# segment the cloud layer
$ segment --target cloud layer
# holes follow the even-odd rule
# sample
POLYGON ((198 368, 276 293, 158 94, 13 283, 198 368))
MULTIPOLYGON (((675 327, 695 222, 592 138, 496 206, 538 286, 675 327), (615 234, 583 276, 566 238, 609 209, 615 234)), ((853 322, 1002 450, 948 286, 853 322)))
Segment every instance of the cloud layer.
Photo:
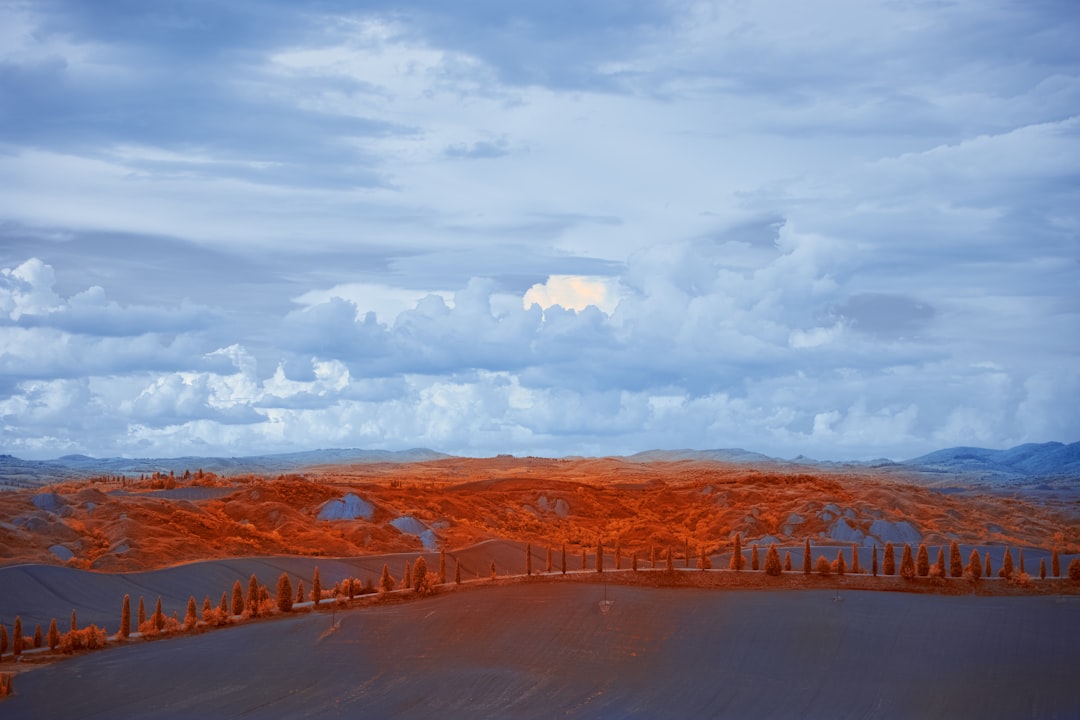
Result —
POLYGON ((1069 3, 855 3, 836 0, 810 9, 796 4, 464 3, 449 12, 425 3, 296 5, 121 4, 93 10, 75 2, 0 2, 0 411, 4 451, 23 456, 233 454, 339 446, 432 448, 459 453, 597 454, 669 447, 745 447, 778 455, 835 458, 908 457, 947 444, 1003 445, 1079 437, 1080 240, 1080 53, 1073 47, 1080 21, 1069 3))

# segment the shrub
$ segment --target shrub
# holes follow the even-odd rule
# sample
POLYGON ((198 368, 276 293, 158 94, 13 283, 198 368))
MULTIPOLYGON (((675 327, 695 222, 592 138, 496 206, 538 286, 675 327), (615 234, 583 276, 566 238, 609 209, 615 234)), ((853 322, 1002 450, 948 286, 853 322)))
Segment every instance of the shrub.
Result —
POLYGON ((304 584, 302 579, 298 580, 297 592, 296 596, 295 603, 304 603, 307 599, 304 584))
POLYGON ((884 548, 883 557, 882 570, 883 574, 889 576, 894 575, 896 571, 895 562, 895 552, 891 542, 887 542, 884 548))
POLYGON ((844 575, 846 571, 846 565, 842 549, 838 549, 836 558, 832 565, 832 568, 835 573, 840 576, 844 575))
POLYGON ((953 540, 950 544, 949 575, 954 578, 958 578, 963 576, 964 571, 961 554, 957 541, 953 540))
POLYGON ((910 544, 905 543, 900 566, 900 576, 909 580, 914 578, 916 573, 915 565, 910 544))
POLYGON ((291 582, 288 577, 287 573, 283 572, 279 578, 276 593, 277 603, 277 607, 280 612, 291 612, 293 601, 293 592, 291 582))
POLYGON ((1080 557, 1071 560, 1068 566, 1068 576, 1071 581, 1080 583, 1080 557))
POLYGON ((434 593, 436 588, 433 575, 427 571, 425 558, 421 556, 417 558, 413 566, 413 587, 416 592, 422 596, 426 596, 434 593))
POLYGON ((742 556, 741 541, 741 537, 739 533, 736 533, 733 543, 733 549, 731 559, 729 565, 730 569, 738 571, 741 570, 745 562, 742 556))
POLYGON ((59 639, 58 650, 63 653, 70 654, 83 650, 93 650, 105 646, 106 638, 104 629, 91 624, 81 630, 74 630, 66 633, 59 639))
POLYGON ((791 556, 789 551, 785 551, 785 554, 783 568, 785 572, 792 572, 792 565, 791 556))
POLYGON ((831 572, 831 566, 828 560, 823 556, 819 556, 816 565, 817 572, 823 576, 829 576, 831 572))
POLYGON ((2 697, 10 695, 12 691, 12 681, 13 675, 8 673, 0 673, 0 697, 2 697))
POLYGON ((73 608, 71 613, 70 626, 70 630, 74 631, 78 629, 76 613, 75 609, 73 608))
POLYGON ((779 555, 775 545, 771 543, 766 555, 765 568, 765 574, 772 576, 777 576, 781 575, 782 571, 779 555))
POLYGON ((202 621, 208 624, 214 623, 216 614, 210 599, 208 595, 203 598, 204 600, 201 612, 201 617, 202 621))

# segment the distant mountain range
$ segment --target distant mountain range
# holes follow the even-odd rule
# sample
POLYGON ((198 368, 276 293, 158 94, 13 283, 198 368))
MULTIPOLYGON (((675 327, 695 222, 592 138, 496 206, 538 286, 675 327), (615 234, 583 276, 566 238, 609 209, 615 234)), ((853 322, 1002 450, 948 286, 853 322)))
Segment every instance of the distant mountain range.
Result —
MULTIPOLYGON (((1047 442, 1021 445, 1007 450, 961 447, 944 449, 901 462, 884 459, 869 461, 819 461, 801 456, 787 460, 741 449, 685 450, 651 450, 624 457, 627 462, 718 462, 782 470, 875 471, 900 475, 932 485, 969 484, 1009 485, 1080 479, 1080 443, 1047 442)), ((172 471, 178 475, 201 468, 220 475, 248 473, 270 475, 293 472, 317 466, 368 463, 408 463, 447 459, 454 456, 420 448, 401 451, 350 449, 331 449, 240 457, 116 458, 95 458, 82 455, 70 455, 47 461, 24 460, 10 455, 0 455, 0 487, 33 487, 52 482, 103 475, 138 475, 172 471)))

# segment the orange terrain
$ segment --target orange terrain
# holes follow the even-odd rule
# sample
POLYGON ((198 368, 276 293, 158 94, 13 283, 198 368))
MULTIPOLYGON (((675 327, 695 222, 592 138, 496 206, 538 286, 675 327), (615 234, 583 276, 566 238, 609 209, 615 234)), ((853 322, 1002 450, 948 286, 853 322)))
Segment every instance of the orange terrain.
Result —
POLYGON ((165 489, 161 479, 131 482, 110 478, 0 493, 0 564, 49 563, 112 572, 151 569, 194 560, 260 555, 347 556, 462 547, 493 538, 593 552, 598 542, 646 557, 652 547, 713 554, 730 551, 734 534, 740 533, 744 549, 751 543, 796 544, 808 536, 817 544, 949 543, 1057 548, 1066 553, 1080 552, 1080 509, 1075 498, 971 489, 950 493, 872 474, 783 473, 708 462, 633 462, 621 459, 548 459, 499 457, 488 459, 456 458, 415 464, 374 464, 313 468, 304 474, 277 478, 196 476, 165 489))

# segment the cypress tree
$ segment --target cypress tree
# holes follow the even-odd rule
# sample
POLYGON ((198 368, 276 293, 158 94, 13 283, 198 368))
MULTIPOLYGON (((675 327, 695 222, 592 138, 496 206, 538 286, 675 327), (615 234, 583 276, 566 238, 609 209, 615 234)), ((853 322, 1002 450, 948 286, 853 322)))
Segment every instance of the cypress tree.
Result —
POLYGON ((634 549, 632 556, 632 571, 637 572, 638 570, 638 551, 634 549))
POLYGON ((738 571, 742 569, 744 562, 742 555, 741 544, 741 537, 740 533, 736 533, 734 540, 732 556, 729 565, 730 569, 738 571))
POLYGON ((809 575, 812 569, 811 550, 809 537, 807 537, 804 542, 803 561, 802 565, 804 574, 809 575))
POLYGON ((9 642, 8 632, 7 631, 6 626, 0 623, 0 656, 7 651, 9 642))
POLYGON ((197 605, 194 596, 189 596, 184 623, 185 628, 189 629, 194 627, 196 624, 198 619, 197 614, 197 605))
MULTIPOLYGON (((313 575, 312 598, 315 608, 320 604, 322 597, 321 583, 318 566, 315 565, 313 575)), ((406 571, 408 574, 408 564, 406 564, 406 571)))
POLYGON ((395 580, 390 573, 388 566, 385 562, 380 576, 379 585, 379 590, 382 592, 389 592, 393 590, 395 586, 395 580))
POLYGON ((987 578, 993 578, 992 564, 989 552, 987 551, 985 554, 985 573, 984 573, 987 578))
POLYGON ((236 579, 232 590, 231 609, 232 615, 237 616, 242 615, 244 611, 244 601, 243 590, 240 581, 236 579))
POLYGON ((223 619, 228 616, 229 611, 228 602, 228 595, 227 591, 223 591, 218 609, 223 619))
POLYGON ((758 547, 756 543, 752 545, 751 564, 752 570, 756 571, 760 569, 758 547))
POLYGON ((666 570, 669 574, 674 572, 674 566, 673 551, 670 545, 667 549, 666 558, 666 570))
POLYGON ((76 612, 74 608, 73 608, 71 613, 70 628, 71 631, 74 632, 78 630, 77 620, 76 616, 76 612))
POLYGON ((586 551, 583 546, 581 553, 581 570, 583 571, 587 569, 587 564, 586 551))
POLYGON ((782 571, 779 555, 775 544, 771 544, 767 552, 765 564, 765 574, 773 576, 777 576, 781 575, 782 571))
POLYGON ((60 633, 59 633, 55 618, 51 618, 50 625, 47 635, 48 646, 51 651, 55 651, 59 645, 60 639, 60 633))
POLYGON ((204 622, 209 623, 214 619, 212 618, 213 608, 211 601, 208 595, 205 596, 203 606, 202 604, 201 618, 204 622))
POLYGON ((650 546, 650 551, 651 569, 656 569, 658 560, 657 551, 655 545, 650 546))
POLYGON ((567 569, 567 561, 566 544, 563 542, 561 550, 561 573, 566 575, 567 569))
POLYGON ((928 551, 924 543, 920 543, 917 553, 916 570, 919 577, 927 577, 929 574, 929 562, 928 551))
POLYGON ((950 544, 949 573, 951 577, 956 578, 962 577, 963 571, 961 553, 957 542, 954 539, 950 544))
POLYGON ((258 580, 255 574, 252 574, 249 579, 247 598, 247 609, 251 617, 259 617, 259 587, 258 580))
POLYGON ((1080 557, 1074 557, 1070 562, 1067 570, 1069 579, 1074 582, 1080 582, 1080 557))
POLYGON ((1045 558, 1040 558, 1040 566, 1039 575, 1041 580, 1045 580, 1046 576, 1046 565, 1045 558))
POLYGON ((293 589, 287 574, 284 572, 280 575, 276 591, 277 607, 280 612, 289 612, 292 610, 293 598, 293 589))
POLYGON ((842 576, 846 573, 846 565, 842 549, 838 549, 836 558, 835 563, 836 570, 835 571, 837 575, 842 576))
POLYGON ((1061 574, 1060 569, 1060 563, 1057 546, 1052 549, 1051 562, 1051 570, 1053 577, 1060 577, 1061 574))
POLYGON ((687 538, 684 542, 684 568, 690 568, 690 554, 689 541, 687 538))
POLYGON ((792 572, 792 563, 791 558, 790 551, 785 551, 783 570, 786 572, 792 572))
POLYGON ((877 551, 876 544, 874 544, 872 550, 872 574, 875 578, 878 574, 878 566, 877 551))
POLYGON ((526 575, 531 577, 532 571, 531 544, 526 545, 525 553, 526 557, 525 556, 526 575))
POLYGON ((596 570, 599 574, 603 572, 604 560, 604 552, 603 548, 602 541, 598 541, 597 547, 596 560, 596 570))
POLYGON ((621 570, 621 541, 617 541, 615 551, 615 570, 621 570))
MULTIPOLYGON (((447 580, 445 551, 444 549, 440 551, 439 580, 439 584, 445 584, 447 580)), ((550 550, 549 552, 549 565, 550 563, 550 550)))
POLYGON ((891 542, 886 542, 884 549, 882 571, 884 575, 890 576, 895 575, 896 570, 894 549, 891 542))
POLYGON ((946 570, 944 548, 943 546, 939 546, 937 560, 935 564, 937 577, 945 577, 946 570))
POLYGON ((1023 548, 1019 548, 1018 552, 1019 554, 1018 559, 1019 571, 1021 574, 1025 573, 1025 568, 1023 548))
POLYGON ((454 580, 455 584, 461 584, 462 580, 461 576, 461 572, 460 561, 455 557, 455 575, 454 580))
POLYGON ((853 556, 851 571, 853 574, 857 574, 861 573, 859 562, 859 558, 858 547, 857 543, 853 542, 852 545, 852 558, 853 556))
POLYGON ((999 576, 1008 580, 1012 579, 1013 571, 1013 563, 1011 551, 1007 546, 1004 555, 1002 568, 999 572, 999 576))
POLYGON ((910 545, 911 544, 905 543, 901 561, 900 570, 901 577, 909 580, 914 578, 916 573, 915 565, 910 545))
POLYGON ((430 579, 427 572, 426 561, 423 556, 419 556, 414 563, 412 571, 413 589, 421 593, 426 593, 429 588, 430 579))
POLYGON ((553 558, 551 546, 547 546, 546 551, 546 556, 545 573, 551 573, 553 570, 553 558))
POLYGON ((13 656, 17 656, 21 655, 23 648, 24 640, 21 616, 16 616, 13 629, 12 648, 12 652, 13 656))
POLYGON ((708 561, 705 547, 703 544, 700 548, 699 567, 702 571, 706 570, 708 566, 708 561))
POLYGON ((130 635, 131 613, 130 600, 130 595, 125 594, 122 603, 122 610, 120 627, 117 635, 122 638, 128 638, 130 635))
POLYGON ((35 632, 33 638, 33 646, 35 649, 43 647, 43 635, 41 625, 37 624, 35 627, 35 632))
POLYGON ((977 549, 972 549, 970 554, 967 568, 967 572, 971 579, 976 581, 979 580, 982 574, 982 566, 980 560, 979 554, 977 549))
POLYGON ((298 579, 297 595, 296 596, 295 603, 302 603, 306 601, 307 597, 305 591, 304 584, 302 579, 298 579))
POLYGON ((492 580, 495 580, 497 575, 496 572, 496 566, 494 561, 492 559, 490 569, 490 576, 492 580))
POLYGON ((155 610, 152 619, 155 629, 160 633, 164 628, 165 622, 165 618, 162 611, 161 597, 159 595, 156 602, 155 610))

